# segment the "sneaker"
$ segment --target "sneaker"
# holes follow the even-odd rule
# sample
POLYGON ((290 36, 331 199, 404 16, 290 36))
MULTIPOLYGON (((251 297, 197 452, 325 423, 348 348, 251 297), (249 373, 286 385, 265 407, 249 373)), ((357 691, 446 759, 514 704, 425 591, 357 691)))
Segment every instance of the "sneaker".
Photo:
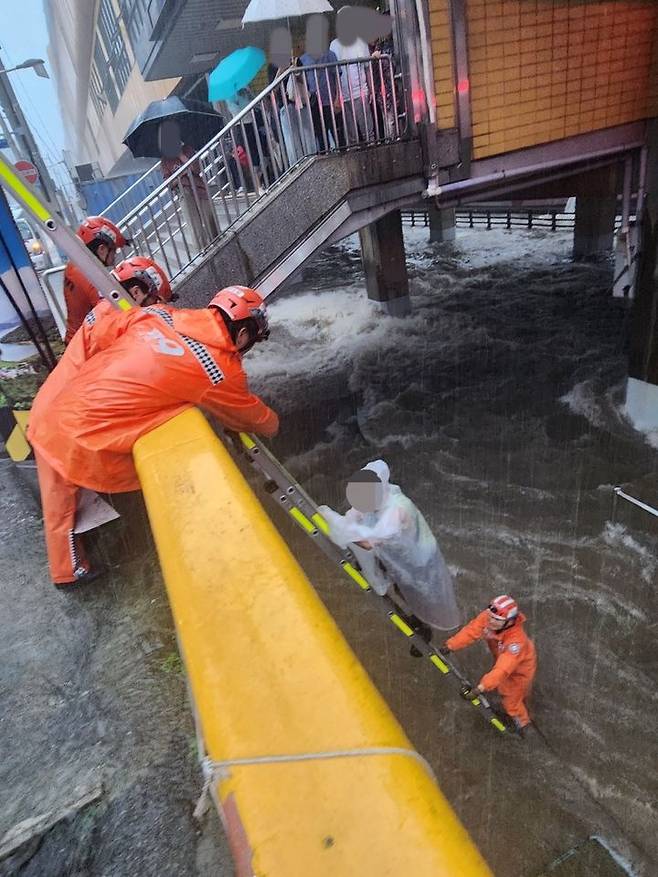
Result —
POLYGON ((73 580, 67 582, 53 583, 55 588, 62 591, 70 592, 79 590, 82 587, 92 583, 107 573, 107 569, 103 568, 87 571, 73 580))

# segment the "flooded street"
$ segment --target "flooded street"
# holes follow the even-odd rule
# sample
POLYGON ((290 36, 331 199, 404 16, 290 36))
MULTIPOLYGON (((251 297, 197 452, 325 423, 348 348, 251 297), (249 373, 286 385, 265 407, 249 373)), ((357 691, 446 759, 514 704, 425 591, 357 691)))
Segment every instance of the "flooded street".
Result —
MULTIPOLYGON (((407 240, 414 314, 406 320, 382 318, 365 298, 358 248, 352 239, 322 255, 271 309, 272 339, 245 360, 253 388, 278 410, 283 424, 273 448, 316 500, 344 511, 344 480, 357 468, 380 456, 390 464, 392 477, 424 512, 456 577, 459 606, 469 618, 501 592, 514 594, 528 618, 527 629, 537 646, 539 665, 532 707, 540 732, 521 742, 500 737, 458 697, 429 662, 410 658, 407 643, 381 615, 375 598, 354 588, 263 494, 259 493, 345 635, 415 745, 432 765, 440 786, 497 876, 537 877, 557 858, 595 834, 616 853, 619 869, 596 873, 652 876, 658 867, 656 758, 656 598, 658 531, 652 517, 612 498, 615 484, 655 505, 656 451, 622 416, 628 306, 608 297, 608 267, 571 264, 567 233, 476 231, 460 233, 457 246, 427 244, 427 230, 412 229, 407 240)), ((50 832, 21 875, 230 875, 231 865, 214 815, 199 829, 190 816, 201 786, 194 737, 167 601, 151 544, 141 509, 127 502, 122 523, 106 526, 93 551, 114 568, 108 581, 66 598, 49 585, 38 516, 5 466, 1 471, 3 568, 13 570, 2 590, 2 616, 14 619, 5 636, 0 686, 4 706, 0 739, 0 835, 26 817, 56 809, 99 782, 105 790, 99 802, 50 832)), ((489 665, 485 646, 476 645, 456 660, 476 682, 489 665)))
MULTIPOLYGON (((628 305, 609 297, 609 267, 571 264, 568 233, 469 231, 459 234, 457 247, 427 244, 427 231, 413 229, 407 235, 414 315, 406 320, 380 319, 366 302, 355 241, 321 257, 307 272, 304 292, 293 292, 272 306, 273 341, 248 364, 256 388, 280 411, 283 426, 275 449, 316 500, 344 510, 344 481, 355 469, 380 456, 390 464, 392 477, 425 513, 456 576, 461 609, 471 617, 498 594, 509 592, 519 600, 538 650, 539 666, 533 701, 534 715, 551 748, 536 737, 519 747, 498 738, 454 694, 430 665, 410 658, 404 641, 388 628, 372 602, 351 588, 298 533, 289 536, 310 576, 416 746, 432 763, 441 785, 495 872, 508 875, 531 876, 590 834, 599 833, 646 875, 657 868, 655 732, 657 718, 655 617, 658 532, 654 519, 612 499, 615 484, 655 504, 656 450, 627 424, 622 414, 628 305)), ((484 645, 459 654, 459 663, 476 681, 489 664, 484 645)))

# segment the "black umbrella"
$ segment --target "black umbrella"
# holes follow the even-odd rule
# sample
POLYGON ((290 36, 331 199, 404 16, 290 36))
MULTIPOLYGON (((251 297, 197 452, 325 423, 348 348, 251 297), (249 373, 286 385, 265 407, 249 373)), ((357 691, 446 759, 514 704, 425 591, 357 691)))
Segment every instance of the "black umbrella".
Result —
POLYGON ((125 136, 123 142, 131 151, 134 157, 161 157, 158 133, 160 123, 166 119, 174 119, 179 123, 183 143, 197 150, 204 146, 225 125, 223 117, 214 111, 211 105, 206 102, 172 96, 164 99, 151 102, 147 108, 135 118, 125 136))

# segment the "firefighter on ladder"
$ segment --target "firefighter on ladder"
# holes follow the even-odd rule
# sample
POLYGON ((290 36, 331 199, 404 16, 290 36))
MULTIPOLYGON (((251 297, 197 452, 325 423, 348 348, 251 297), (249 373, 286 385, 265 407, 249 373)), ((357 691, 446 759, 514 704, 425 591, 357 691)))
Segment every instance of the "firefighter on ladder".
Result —
POLYGON ((494 659, 494 667, 482 677, 478 685, 462 694, 468 699, 475 699, 479 693, 496 689, 501 696, 502 704, 516 731, 522 736, 531 722, 525 701, 529 695, 536 670, 536 654, 534 644, 524 630, 525 616, 521 613, 515 600, 507 594, 495 598, 484 611, 480 613, 453 636, 447 639, 439 651, 446 656, 484 638, 494 659))
MULTIPOLYGON (((68 352, 81 356, 77 337, 37 395, 28 430, 37 461, 49 563, 53 583, 63 591, 91 581, 101 573, 91 570, 80 539, 75 533, 76 496, 80 487, 103 493, 127 492, 140 489, 132 458, 133 445, 142 436, 195 404, 215 415, 228 429, 272 436, 278 431, 278 416, 256 396, 250 393, 241 358, 255 343, 268 339, 269 331, 264 300, 255 290, 234 286, 218 292, 203 310, 172 309, 156 304, 102 318, 93 328, 94 350, 69 379, 68 352), (57 375, 64 364, 65 382, 57 375)), ((121 285, 129 289, 134 280, 126 275, 121 285)))
MULTIPOLYGON (((68 345, 90 311, 98 304, 100 296, 96 288, 73 262, 69 262, 66 267, 64 277, 64 295, 67 313, 65 343, 68 345)), ((114 223, 104 217, 91 216, 84 219, 76 234, 105 267, 110 268, 114 265, 117 250, 131 243, 114 223)))

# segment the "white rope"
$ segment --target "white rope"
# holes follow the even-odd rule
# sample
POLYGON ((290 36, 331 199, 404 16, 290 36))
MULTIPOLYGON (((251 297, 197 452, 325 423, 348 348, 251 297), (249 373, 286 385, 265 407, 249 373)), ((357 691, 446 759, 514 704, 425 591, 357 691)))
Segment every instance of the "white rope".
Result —
POLYGON ((375 756, 400 755, 413 758, 421 764, 431 778, 436 782, 436 778, 432 769, 426 759, 415 750, 398 747, 369 747, 361 748, 306 753, 258 756, 215 761, 208 757, 204 757, 201 762, 202 771, 204 776, 204 783, 200 797, 194 811, 194 818, 200 820, 208 808, 208 796, 212 786, 216 782, 227 779, 230 775, 230 768, 238 766, 251 766, 344 758, 375 756))

